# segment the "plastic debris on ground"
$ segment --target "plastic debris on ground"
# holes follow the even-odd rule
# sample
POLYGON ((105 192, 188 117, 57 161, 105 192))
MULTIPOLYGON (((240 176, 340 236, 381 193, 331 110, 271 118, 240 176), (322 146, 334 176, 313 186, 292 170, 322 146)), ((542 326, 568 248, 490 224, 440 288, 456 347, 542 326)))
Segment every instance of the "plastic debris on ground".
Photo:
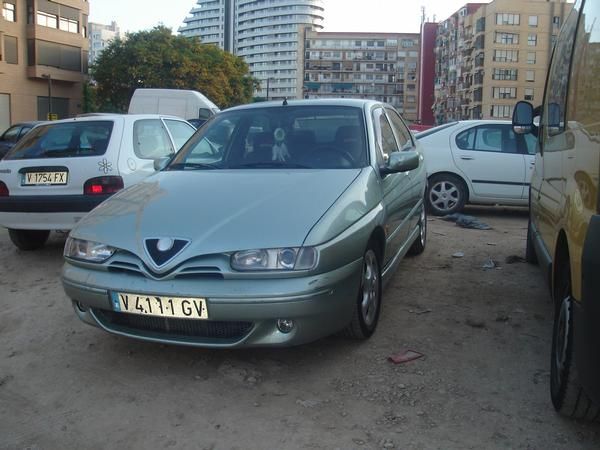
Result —
POLYGON ((463 258, 465 256, 464 252, 457 252, 452 255, 453 258, 463 258))
POLYGON ((488 270, 499 268, 499 264, 495 261, 490 258, 489 258, 482 266, 483 269, 488 270))
POLYGON ((409 362, 423 357, 424 355, 421 353, 408 349, 395 354, 388 357, 389 361, 395 364, 400 364, 409 362))
POLYGON ((443 220, 455 222, 459 226, 465 228, 475 229, 482 230, 488 230, 492 229, 492 227, 474 217, 458 213, 447 215, 442 217, 443 220))

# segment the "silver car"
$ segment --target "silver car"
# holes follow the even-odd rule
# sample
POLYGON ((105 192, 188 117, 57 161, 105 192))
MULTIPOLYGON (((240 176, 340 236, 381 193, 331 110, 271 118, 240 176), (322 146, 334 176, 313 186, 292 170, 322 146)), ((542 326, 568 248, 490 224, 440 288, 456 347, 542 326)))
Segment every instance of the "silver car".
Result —
POLYGON ((273 102, 236 107, 220 113, 198 131, 172 159, 157 162, 158 173, 110 198, 81 220, 66 242, 62 279, 66 293, 73 301, 76 314, 84 321, 112 333, 150 341, 206 347, 285 346, 301 344, 344 330, 348 336, 366 340, 375 330, 381 309, 382 287, 406 253, 421 254, 426 244, 426 218, 424 204, 426 177, 419 146, 396 111, 388 105, 371 101, 346 99, 273 102))

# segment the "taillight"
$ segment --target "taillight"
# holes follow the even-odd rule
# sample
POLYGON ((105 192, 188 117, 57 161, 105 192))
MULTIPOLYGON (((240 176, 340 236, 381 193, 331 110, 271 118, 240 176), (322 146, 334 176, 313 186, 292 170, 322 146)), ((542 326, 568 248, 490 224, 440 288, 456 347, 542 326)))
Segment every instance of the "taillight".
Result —
POLYGON ((0 197, 5 197, 9 196, 9 192, 8 188, 4 182, 0 181, 0 197))
POLYGON ((124 188, 123 178, 119 176, 100 176, 102 177, 97 177, 87 180, 84 185, 84 195, 101 195, 112 194, 124 188))

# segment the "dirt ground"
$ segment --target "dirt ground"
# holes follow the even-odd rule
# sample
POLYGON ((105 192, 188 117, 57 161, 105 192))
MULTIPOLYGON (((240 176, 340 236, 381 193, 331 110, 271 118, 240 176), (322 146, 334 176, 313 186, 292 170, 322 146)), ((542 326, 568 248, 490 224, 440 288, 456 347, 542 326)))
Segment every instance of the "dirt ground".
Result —
POLYGON ((360 343, 334 336, 299 348, 220 351, 162 346, 113 336, 79 322, 73 313, 59 281, 64 236, 56 234, 45 250, 29 253, 14 250, 4 229, 0 233, 0 448, 62 449, 66 448, 205 449, 600 449, 600 427, 571 422, 556 415, 549 401, 549 356, 552 316, 549 293, 537 268, 520 262, 507 264, 506 257, 524 254, 527 217, 525 210, 475 208, 468 211, 493 227, 490 231, 468 230, 438 219, 430 220, 428 248, 422 256, 405 259, 384 293, 384 310, 376 333, 368 342, 360 343), (424 354, 424 358, 395 366, 387 357, 407 348, 424 354), (499 265, 493 269, 481 268, 490 258, 499 265), (451 256, 463 251, 462 259, 451 256))

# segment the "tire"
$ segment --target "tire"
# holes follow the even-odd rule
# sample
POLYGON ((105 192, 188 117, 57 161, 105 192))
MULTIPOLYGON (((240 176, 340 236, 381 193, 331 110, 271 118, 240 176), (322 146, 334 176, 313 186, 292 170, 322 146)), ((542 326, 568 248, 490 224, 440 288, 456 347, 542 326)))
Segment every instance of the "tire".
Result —
POLYGON ((574 333, 573 310, 573 300, 571 294, 570 269, 568 262, 561 270, 560 277, 555 292, 555 303, 556 307, 553 331, 551 359, 551 397, 554 408, 562 415, 574 419, 588 421, 595 421, 600 415, 600 410, 587 395, 579 381, 577 369, 575 363, 575 351, 573 340, 574 333))
POLYGON ((536 252, 534 247, 531 229, 531 219, 529 219, 528 223, 526 243, 525 258, 526 262, 533 264, 538 264, 538 260, 536 252))
POLYGON ((43 247, 48 239, 50 232, 49 230, 23 230, 9 229, 9 236, 14 245, 21 250, 26 251, 31 251, 43 247))
POLYGON ((438 174, 433 176, 429 179, 427 193, 427 203, 429 211, 434 215, 438 216, 442 216, 456 213, 462 210, 467 200, 467 190, 463 180, 456 176, 449 174, 438 174))
POLYGON ((427 217, 426 208, 424 204, 423 206, 419 221, 419 236, 414 242, 410 248, 407 253, 412 256, 418 255, 424 252, 426 246, 427 236, 427 217))
POLYGON ((352 321, 344 331, 343 334, 348 337, 360 340, 366 340, 373 334, 376 329, 381 309, 382 289, 380 261, 380 257, 376 247, 371 240, 368 245, 363 258, 363 269, 361 273, 361 280, 353 314, 352 321))

